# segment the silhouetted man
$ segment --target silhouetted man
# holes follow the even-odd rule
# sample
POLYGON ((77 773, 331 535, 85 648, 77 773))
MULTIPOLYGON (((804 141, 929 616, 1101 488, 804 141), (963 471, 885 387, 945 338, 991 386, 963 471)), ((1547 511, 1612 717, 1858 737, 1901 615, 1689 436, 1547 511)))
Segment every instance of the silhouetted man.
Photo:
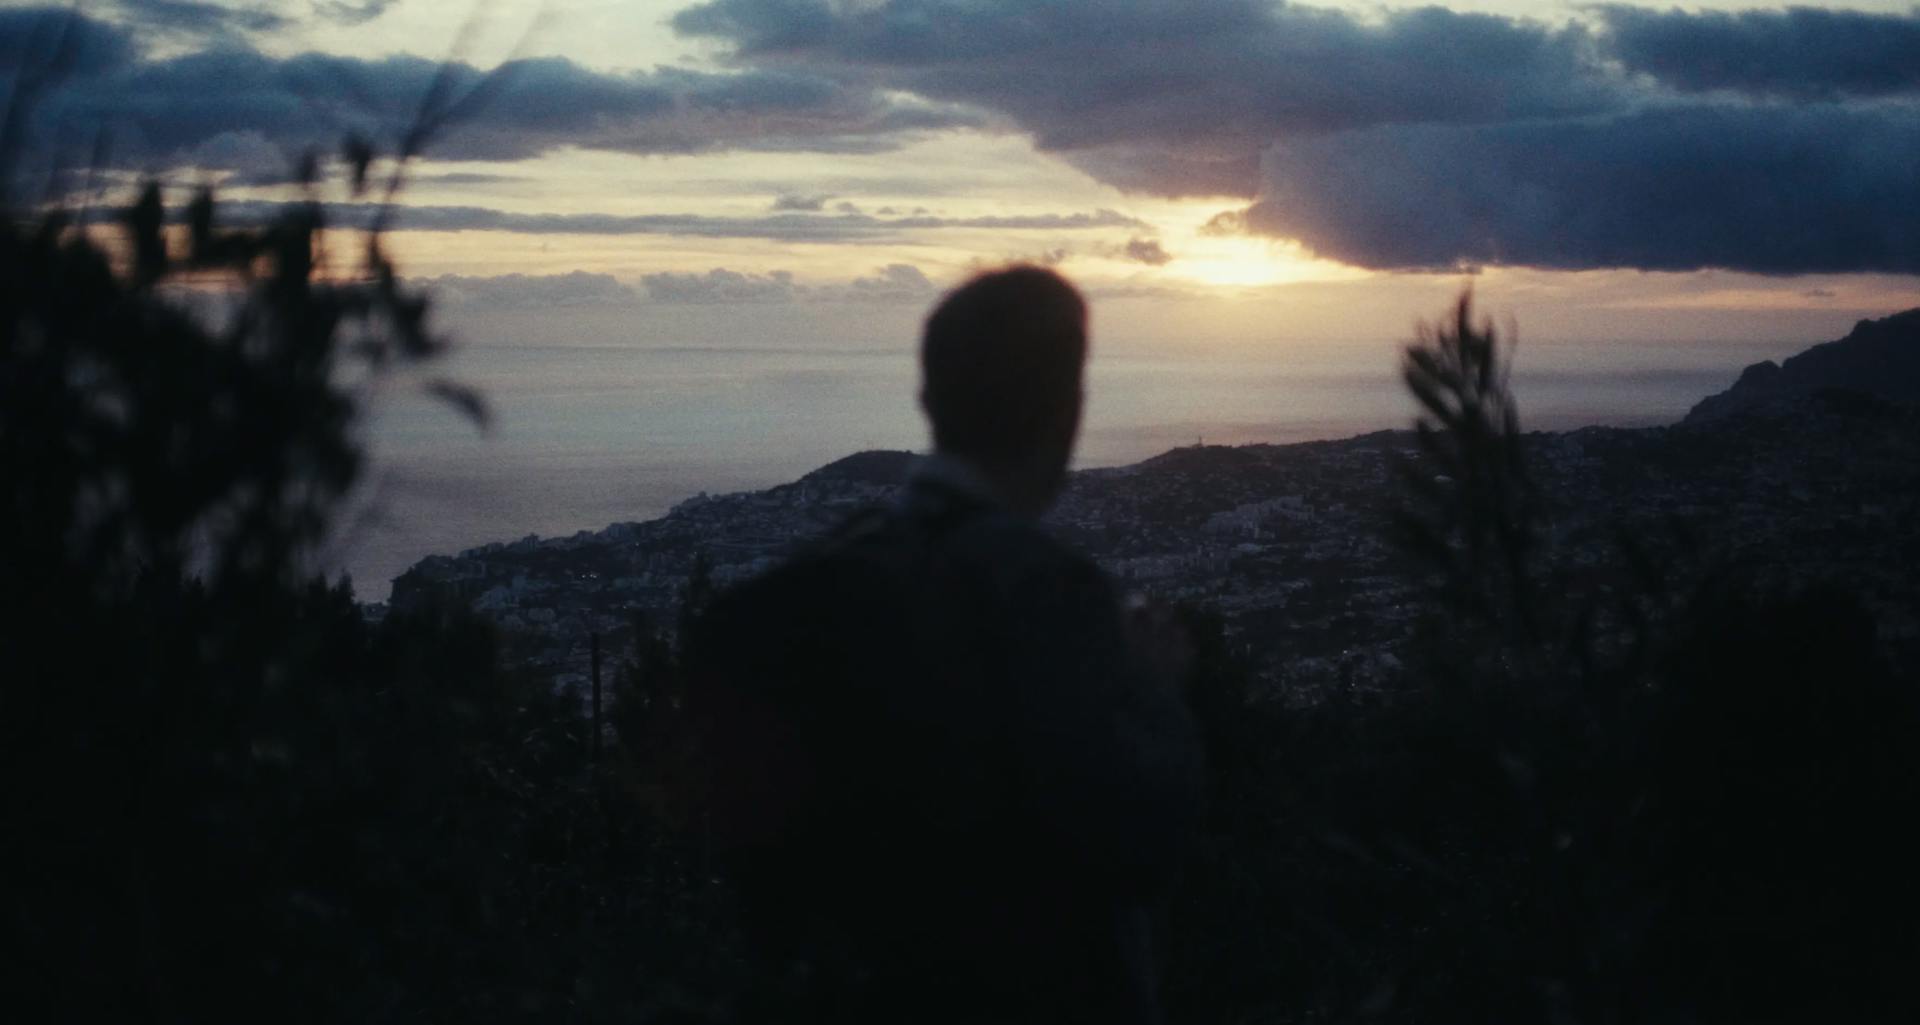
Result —
POLYGON ((1046 269, 1018 267, 977 277, 943 299, 924 325, 922 398, 935 443, 895 507, 859 517, 791 563, 722 597, 695 630, 693 691, 707 726, 711 834, 733 866, 753 932, 777 974, 742 1013, 747 1019, 837 1022, 1157 1022, 1146 910, 1197 799, 1197 747, 1179 692, 1180 650, 1172 630, 1131 627, 1114 588, 1091 561, 1065 548, 1034 523, 1063 485, 1081 410, 1087 309, 1073 286, 1046 269))

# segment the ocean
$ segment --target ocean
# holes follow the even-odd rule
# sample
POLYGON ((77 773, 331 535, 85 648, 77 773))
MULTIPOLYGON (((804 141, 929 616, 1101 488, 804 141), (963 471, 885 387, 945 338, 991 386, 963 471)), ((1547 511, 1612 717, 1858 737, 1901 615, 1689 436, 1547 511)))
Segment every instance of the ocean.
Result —
MULTIPOLYGON (((325 571, 350 575, 360 600, 384 600, 392 579, 422 557, 528 535, 557 536, 660 515, 688 496, 774 486, 858 449, 924 449, 927 437, 915 403, 916 367, 911 346, 861 348, 544 343, 463 345, 433 370, 479 388, 493 410, 491 427, 483 434, 444 405, 422 398, 409 380, 388 380, 371 396, 364 431, 372 462, 321 558, 325 571)), ((1093 354, 1078 467, 1128 464, 1182 444, 1282 443, 1342 437, 1410 424, 1414 405, 1398 381, 1399 342, 1327 342, 1279 343, 1268 348, 1136 345, 1093 354)), ((1675 422, 1697 399, 1725 388, 1751 361, 1788 356, 1806 344, 1674 341, 1603 344, 1528 344, 1517 349, 1513 381, 1527 429, 1559 430, 1588 425, 1645 426, 1675 422)))

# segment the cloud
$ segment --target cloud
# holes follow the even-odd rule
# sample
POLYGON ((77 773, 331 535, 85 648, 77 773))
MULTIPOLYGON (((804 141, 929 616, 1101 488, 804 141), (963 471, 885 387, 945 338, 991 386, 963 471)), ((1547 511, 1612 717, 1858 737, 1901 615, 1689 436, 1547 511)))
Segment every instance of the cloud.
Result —
MULTIPOLYGON (((790 212, 759 217, 715 217, 693 214, 559 214, 525 213, 462 205, 405 205, 394 208, 389 227, 426 231, 498 231, 528 234, 635 235, 673 235, 712 238, 750 238, 797 242, 871 242, 899 240, 911 232, 932 230, 1065 231, 1147 227, 1142 221, 1106 208, 1088 213, 958 217, 924 215, 881 217, 862 214, 819 215, 790 212)), ((221 202, 218 216, 228 223, 262 223, 282 212, 285 204, 255 200, 221 202)), ((374 203, 332 203, 325 206, 328 223, 349 228, 373 225, 382 208, 374 203)))
POLYGON ((1595 11, 1605 28, 1605 51, 1630 71, 1648 74, 1669 88, 1691 93, 1725 90, 1762 96, 1814 99, 1873 97, 1920 93, 1920 12, 1885 14, 1797 7, 1784 10, 1730 12, 1662 10, 1608 4, 1595 11))
POLYGON ((1233 237, 1246 235, 1248 231, 1246 212, 1242 210, 1228 210, 1214 215, 1200 227, 1199 234, 1205 237, 1233 237))
POLYGON ((937 100, 970 104, 999 113, 1032 134, 1041 148, 1066 154, 1092 173, 1127 188, 1174 195, 1254 193, 1259 149, 1277 137, 1406 122, 1472 123, 1593 113, 1616 106, 1618 86, 1594 63, 1586 31, 1428 7, 1363 18, 1334 10, 1257 0, 1060 0, 1040 5, 1021 0, 898 0, 881 6, 824 0, 711 0, 676 14, 672 23, 681 33, 724 39, 742 64, 862 78, 937 100))
POLYGON ((314 0, 314 11, 325 19, 344 25, 360 25, 377 18, 395 4, 396 0, 359 0, 355 2, 348 0, 314 0))
MULTIPOLYGON (((1725 267, 1775 273, 1848 268, 1912 272, 1920 106, 1920 16, 1800 9, 1719 14, 1604 6, 1561 24, 1424 7, 1359 13, 1266 0, 889 0, 706 0, 673 16, 677 30, 721 42, 723 72, 670 68, 608 74, 555 57, 511 62, 495 98, 429 150, 435 158, 514 161, 570 147, 647 154, 742 150, 881 151, 921 134, 961 127, 1014 128, 1102 181, 1149 194, 1239 196, 1253 205, 1211 223, 1207 231, 1297 237, 1322 254, 1374 267, 1455 267, 1495 262, 1553 267, 1725 267)), ((84 31, 86 53, 42 124, 67 124, 66 150, 83 153, 102 126, 111 127, 120 166, 143 170, 215 165, 261 181, 275 154, 331 147, 349 130, 390 141, 408 122, 441 65, 414 57, 270 56, 236 43, 197 53, 145 57, 125 28, 62 13, 84 31)), ((1146 230, 1120 213, 973 218, 865 213, 831 205, 834 196, 883 194, 831 181, 766 186, 792 198, 763 218, 525 214, 471 207, 409 207, 401 224, 443 230, 676 234, 821 242, 899 239, 916 230, 1146 230)), ((160 0, 154 19, 234 25, 229 0, 160 0)), ((29 39, 33 12, 0 9, 0 39, 29 39)), ((449 72, 458 90, 479 84, 483 70, 456 64, 449 72)), ((28 47, 0 47, 0 70, 35 58, 28 47)))
POLYGON ((908 227, 925 228, 950 227, 1001 230, 1079 230, 1115 227, 1146 228, 1145 222, 1110 209, 1103 208, 1091 213, 1020 215, 950 218, 918 214, 880 222, 908 227))
POLYGON ((1137 237, 1129 240, 1124 246, 1118 248, 1116 255, 1120 258, 1153 266, 1160 266, 1171 262, 1173 258, 1164 248, 1158 240, 1137 237))
POLYGON ((1046 267, 1060 266, 1075 255, 1070 248, 1063 246, 1034 251, 1006 253, 997 257, 977 256, 969 260, 966 266, 966 273, 970 275, 998 270, 1017 265, 1034 265, 1046 267))
POLYGON ((499 276, 473 276, 447 275, 415 281, 435 297, 451 304, 527 308, 575 307, 629 302, 638 298, 635 290, 606 274, 574 271, 555 275, 527 275, 517 273, 499 276))
POLYGON ((844 290, 844 298, 854 301, 878 302, 917 301, 932 297, 937 291, 937 287, 918 267, 903 263, 893 263, 880 268, 875 274, 854 279, 844 290))
MULTIPOLYGON (((569 146, 639 154, 691 153, 734 149, 845 152, 887 149, 919 133, 978 122, 979 116, 952 106, 804 71, 765 68, 715 72, 666 67, 628 73, 598 72, 557 56, 511 61, 492 71, 405 55, 373 59, 309 53, 283 58, 264 54, 237 42, 162 58, 142 57, 131 30, 73 13, 0 10, 7 38, 22 39, 43 25, 74 24, 87 43, 87 56, 39 112, 42 130, 90 140, 103 126, 115 132, 115 152, 134 167, 177 166, 211 138, 250 132, 295 154, 314 145, 330 151, 348 132, 358 132, 389 148, 411 124, 423 98, 443 74, 456 96, 468 94, 491 75, 496 88, 489 99, 435 140, 430 154, 443 160, 523 160, 569 146)), ((175 24, 233 16, 236 9, 168 0, 158 21, 175 24)), ((0 56, 0 63, 28 58, 0 56)))
POLYGON ((938 288, 917 266, 896 262, 878 269, 874 274, 839 283, 807 285, 798 283, 789 271, 758 273, 715 268, 702 273, 662 272, 643 276, 650 300, 662 303, 720 304, 756 304, 798 302, 921 303, 937 295, 938 288))
POLYGON ((792 193, 784 193, 777 196, 770 207, 775 211, 818 212, 832 196, 828 195, 812 195, 792 193))
MULTIPOLYGON (((1259 178, 1259 149, 1264 140, 1250 135, 1215 149, 1192 152, 1173 152, 1154 148, 1162 144, 1146 137, 1131 143, 1111 144, 1061 153, 1066 161, 1093 177, 1128 192, 1174 196, 1247 196, 1256 191, 1259 178)), ((1176 140, 1165 145, 1184 145, 1176 140)))
POLYGON ((1611 5, 1562 24, 1425 7, 1358 13, 1265 0, 1052 0, 894 0, 882 5, 828 0, 707 0, 674 16, 679 32, 722 40, 737 66, 843 76, 993 113, 1094 177, 1127 190, 1173 195, 1239 195, 1255 201, 1247 210, 1214 219, 1206 233, 1297 237, 1324 255, 1370 267, 1417 268, 1503 263, 1558 267, 1722 267, 1781 274, 1817 270, 1914 271, 1920 176, 1920 16, 1801 9, 1695 14, 1611 5))
POLYGON ((466 186, 471 185, 491 185, 529 181, 525 177, 518 175, 478 172, 436 172, 438 173, 414 174, 409 176, 408 183, 415 185, 466 186))
POLYGON ((796 287, 790 272, 776 271, 765 274, 745 273, 723 268, 716 268, 703 273, 663 272, 644 275, 642 280, 652 301, 665 303, 728 304, 787 302, 794 300, 796 287))
POLYGON ((232 5, 201 0, 118 0, 109 6, 121 20, 145 32, 156 32, 171 36, 182 36, 202 41, 235 42, 245 34, 271 32, 288 28, 294 23, 292 18, 258 4, 232 5))
POLYGON ((52 69, 57 58, 65 60, 67 76, 90 76, 104 73, 138 59, 138 51, 128 30, 95 20, 65 8, 0 8, 0 75, 4 75, 6 94, 10 101, 14 75, 40 75, 52 69))
POLYGON ((272 184, 289 181, 298 157, 255 130, 225 132, 212 136, 186 152, 186 159, 196 166, 222 169, 231 173, 234 182, 240 184, 272 184))
POLYGON ((1920 273, 1920 109, 1909 106, 1827 109, 1738 105, 1657 109, 1608 119, 1473 126, 1390 126, 1278 144, 1266 155, 1264 195, 1243 214, 1249 231, 1301 240, 1319 254, 1364 267, 1411 269, 1498 263, 1552 268, 1737 269, 1774 274, 1868 271, 1920 273))
POLYGON ((760 272, 718 267, 702 271, 663 271, 642 275, 637 288, 606 274, 581 271, 549 275, 510 274, 498 276, 445 275, 417 280, 435 300, 451 307, 477 308, 489 311, 638 306, 644 303, 687 305, 760 305, 794 303, 922 304, 936 296, 940 288, 921 270, 912 264, 892 263, 850 280, 803 283, 787 270, 760 272))
POLYGON ((254 37, 291 30, 314 20, 349 25, 370 21, 394 5, 398 0, 96 0, 81 5, 24 7, 0 11, 0 22, 11 17, 66 19, 73 16, 98 29, 122 35, 130 45, 125 60, 133 60, 153 51, 178 53, 184 50, 249 49, 254 37), (76 7, 87 7, 89 14, 80 14, 76 7))

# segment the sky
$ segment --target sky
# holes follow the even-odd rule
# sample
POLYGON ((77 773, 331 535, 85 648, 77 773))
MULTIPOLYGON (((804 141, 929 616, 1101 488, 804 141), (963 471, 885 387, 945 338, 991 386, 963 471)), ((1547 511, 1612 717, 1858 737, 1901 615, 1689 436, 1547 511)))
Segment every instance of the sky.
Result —
MULTIPOLYGON (((51 168, 28 169, 73 194, 92 153, 105 155, 95 185, 110 191, 150 174, 179 189, 216 181, 234 217, 288 197, 297 156, 358 132, 391 157, 438 79, 458 112, 411 164, 391 245, 408 274, 434 288, 447 320, 480 344, 614 334, 657 340, 859 344, 906 334, 937 293, 979 268, 1022 259, 1057 265, 1093 295, 1097 335, 1133 347, 1399 336, 1471 281, 1485 306, 1537 337, 1597 346, 1618 339, 1835 338, 1853 320, 1920 304, 1920 11, 1908 3, 1639 5, 1484 2, 1429 5, 1253 0, 705 0, 694 2, 399 0, 101 0, 72 9, 0 5, 0 83, 36 73, 65 32, 74 56, 34 126, 51 168)), ((342 224, 364 220, 333 161, 327 186, 342 224)))

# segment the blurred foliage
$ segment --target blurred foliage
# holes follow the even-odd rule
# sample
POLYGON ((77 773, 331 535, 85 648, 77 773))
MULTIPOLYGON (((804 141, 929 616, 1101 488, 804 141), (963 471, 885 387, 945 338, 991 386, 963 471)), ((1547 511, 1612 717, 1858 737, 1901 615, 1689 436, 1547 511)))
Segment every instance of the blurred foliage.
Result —
MULTIPOLYGON (((372 232, 351 264, 336 260, 310 158, 302 196, 266 225, 226 228, 209 189, 171 210, 159 185, 146 184, 109 230, 59 209, 0 217, 0 510, 0 741, 9 814, 0 849, 12 871, 5 921, 11 1010, 31 1020, 649 1020, 712 1012, 731 969, 722 890, 632 802, 645 767, 618 748, 596 764, 580 705, 505 668, 492 628, 463 611, 429 610, 369 622, 346 585, 312 580, 309 567, 366 462, 357 426, 370 395, 397 370, 426 366, 441 350, 425 297, 406 287, 372 232)), ((485 402, 456 383, 425 375, 425 387, 480 423, 485 402)), ((367 189, 371 145, 352 139, 344 152, 351 190, 367 189)))
POLYGON ((1440 573, 1451 602, 1491 626, 1529 637, 1537 632, 1536 580, 1530 571, 1539 535, 1538 506, 1526 462, 1517 408, 1508 383, 1508 342, 1504 343, 1490 321, 1475 321, 1470 293, 1463 293, 1446 320, 1419 326, 1417 342, 1403 350, 1402 378, 1421 409, 1415 422, 1420 458, 1401 467, 1408 502, 1394 521, 1403 545, 1440 573))
POLYGON ((1196 617, 1202 655, 1193 703, 1207 730, 1214 781, 1208 828, 1168 915, 1167 957, 1174 1021, 1612 1022, 1888 1022, 1920 1020, 1910 972, 1920 961, 1920 846, 1906 820, 1920 804, 1920 716, 1913 679, 1896 679, 1878 653, 1871 618, 1841 580, 1783 589, 1717 564, 1682 539, 1618 536, 1612 563, 1576 580, 1556 553, 1506 377, 1504 346, 1463 297, 1445 320, 1423 328, 1403 367, 1420 412, 1417 457, 1407 463, 1391 530, 1429 586, 1404 684, 1367 702, 1344 697, 1302 710, 1253 701, 1214 619, 1196 617))

